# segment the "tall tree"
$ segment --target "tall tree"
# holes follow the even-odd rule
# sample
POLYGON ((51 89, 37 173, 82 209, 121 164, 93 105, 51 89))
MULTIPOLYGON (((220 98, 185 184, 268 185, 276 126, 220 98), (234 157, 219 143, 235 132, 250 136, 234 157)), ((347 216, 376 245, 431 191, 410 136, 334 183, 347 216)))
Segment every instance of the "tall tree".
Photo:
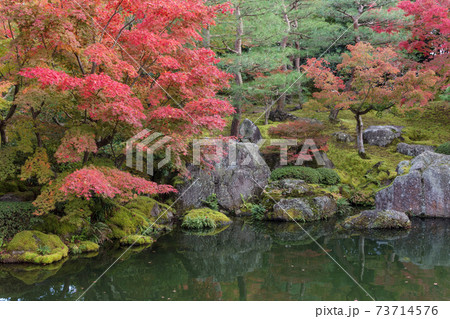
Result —
POLYGON ((174 164, 182 169, 182 160, 189 150, 189 139, 203 132, 223 129, 226 123, 223 117, 234 113, 229 103, 216 97, 218 91, 227 87, 230 76, 215 66, 218 60, 212 51, 198 46, 201 30, 214 24, 217 14, 228 11, 228 5, 208 7, 200 0, 153 1, 151 5, 146 1, 113 0, 77 1, 26 1, 3 0, 0 5, 2 41, 8 46, 1 56, 0 87, 9 86, 8 93, 2 95, 10 107, 1 121, 2 136, 7 133, 5 126, 17 116, 21 116, 20 122, 28 121, 34 136, 34 153, 23 169, 31 176, 37 172, 33 168, 34 158, 44 150, 57 160, 50 167, 56 174, 63 163, 75 163, 78 169, 63 178, 62 187, 46 193, 62 192, 66 196, 88 197, 93 195, 111 197, 133 193, 155 193, 173 190, 169 187, 161 187, 118 170, 88 165, 91 158, 112 148, 112 142, 121 143, 145 127, 172 137, 167 145, 172 151, 174 164), (103 190, 115 178, 113 190, 103 190), (85 183, 85 189, 81 190, 71 184, 85 183))

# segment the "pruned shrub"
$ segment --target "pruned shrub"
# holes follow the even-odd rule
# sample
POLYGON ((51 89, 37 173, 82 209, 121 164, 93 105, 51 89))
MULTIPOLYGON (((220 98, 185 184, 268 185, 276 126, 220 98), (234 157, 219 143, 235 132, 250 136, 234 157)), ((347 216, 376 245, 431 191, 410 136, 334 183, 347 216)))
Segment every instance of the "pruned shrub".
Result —
POLYGON ((308 183, 316 184, 320 184, 320 175, 317 170, 309 167, 295 166, 288 166, 284 167, 278 168, 271 172, 271 180, 279 180, 288 178, 299 179, 303 180, 308 183))
POLYGON ((321 184, 330 185, 336 185, 340 183, 340 177, 336 171, 332 169, 326 168, 318 168, 317 171, 320 175, 320 182, 321 184))

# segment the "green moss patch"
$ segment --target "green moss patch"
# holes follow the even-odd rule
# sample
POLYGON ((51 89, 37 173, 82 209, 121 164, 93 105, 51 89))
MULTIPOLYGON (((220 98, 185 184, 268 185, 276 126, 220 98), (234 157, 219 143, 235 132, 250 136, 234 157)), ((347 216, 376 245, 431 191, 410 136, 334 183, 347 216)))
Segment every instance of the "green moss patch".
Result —
POLYGON ((122 245, 149 245, 153 243, 154 241, 154 239, 153 238, 149 236, 135 235, 131 235, 121 238, 120 243, 122 245))
POLYGON ((57 235, 51 235, 45 234, 39 231, 24 231, 15 235, 13 239, 6 245, 6 249, 0 253, 0 260, 6 263, 25 262, 39 264, 49 264, 60 260, 67 257, 69 249, 60 239, 57 235))
POLYGON ((84 253, 95 252, 99 250, 99 245, 96 243, 89 241, 83 241, 75 243, 71 243, 67 246, 69 246, 70 252, 72 254, 80 254, 84 253))
POLYGON ((183 218, 182 227, 191 229, 195 229, 212 228, 221 227, 229 224, 232 222, 227 216, 222 213, 213 210, 208 208, 202 208, 200 209, 194 209, 187 212, 183 218))

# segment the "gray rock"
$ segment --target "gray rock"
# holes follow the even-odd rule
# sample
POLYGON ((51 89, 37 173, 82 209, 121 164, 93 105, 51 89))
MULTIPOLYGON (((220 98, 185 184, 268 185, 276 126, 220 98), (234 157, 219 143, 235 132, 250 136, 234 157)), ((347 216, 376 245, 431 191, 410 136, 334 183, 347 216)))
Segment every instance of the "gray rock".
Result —
POLYGON ((294 221, 314 221, 330 217, 336 213, 337 208, 335 200, 327 196, 319 196, 312 198, 283 198, 273 206, 273 211, 266 214, 266 220, 281 221, 291 222, 294 221))
POLYGON ((346 133, 340 132, 336 132, 331 135, 335 138, 335 140, 338 142, 349 143, 354 141, 355 139, 350 135, 346 133))
POLYGON ((375 200, 377 209, 391 209, 408 213, 414 216, 437 217, 443 217, 450 218, 450 177, 450 155, 439 154, 433 152, 427 151, 411 160, 411 166, 408 174, 396 177, 392 185, 380 191, 376 195, 375 200))
POLYGON ((306 185, 305 181, 298 179, 283 179, 279 181, 277 186, 280 188, 283 188, 289 190, 299 190, 297 189, 305 190, 305 192, 308 188, 307 183, 306 185))
POLYGON ((410 161, 408 160, 404 160, 406 161, 401 161, 397 166, 396 171, 398 175, 402 175, 404 174, 409 170, 410 166, 410 161))
POLYGON ((269 113, 269 119, 274 122, 275 122, 294 121, 298 119, 298 117, 284 111, 278 110, 274 110, 269 113))
POLYGON ((203 206, 203 201, 210 195, 215 193, 219 204, 222 208, 228 211, 233 211, 239 208, 242 203, 242 197, 247 200, 254 196, 259 196, 266 185, 267 185, 270 174, 270 169, 260 155, 257 145, 252 143, 242 143, 230 141, 226 148, 228 154, 233 154, 232 150, 236 149, 236 161, 232 163, 227 155, 218 163, 214 164, 213 170, 203 169, 197 166, 189 165, 188 169, 192 178, 179 187, 179 192, 181 196, 178 205, 178 209, 186 209, 197 208, 203 206))
POLYGON ((252 120, 246 119, 241 123, 239 130, 239 135, 243 136, 241 137, 242 142, 258 143, 261 139, 262 141, 262 136, 260 131, 256 124, 251 121, 252 120))
POLYGON ((386 229, 407 228, 411 228, 411 223, 407 215, 404 213, 393 210, 367 210, 369 211, 364 211, 359 214, 346 218, 340 225, 342 228, 347 229, 365 230, 368 229, 386 229))
POLYGON ((363 134, 363 138, 365 142, 371 145, 382 146, 384 147, 392 143, 394 139, 401 137, 402 131, 403 126, 394 126, 388 125, 386 126, 371 126, 364 130, 363 134))
POLYGON ((417 156, 426 151, 434 151, 435 147, 426 145, 418 145, 402 143, 398 143, 400 144, 397 144, 397 152, 398 152, 405 155, 412 156, 417 156))

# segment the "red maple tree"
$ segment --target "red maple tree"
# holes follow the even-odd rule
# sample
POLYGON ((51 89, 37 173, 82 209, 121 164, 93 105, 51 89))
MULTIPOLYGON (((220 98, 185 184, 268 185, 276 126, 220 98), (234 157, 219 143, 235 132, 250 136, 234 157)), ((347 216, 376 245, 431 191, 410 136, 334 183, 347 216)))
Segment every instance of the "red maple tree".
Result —
MULTIPOLYGON (((47 149, 59 163, 80 163, 84 167, 94 155, 114 143, 119 144, 145 127, 172 137, 167 147, 172 149, 175 165, 182 167, 182 159, 189 151, 188 143, 193 137, 206 131, 221 129, 226 125, 224 117, 234 112, 229 102, 217 98, 216 93, 227 86, 230 76, 214 66, 218 61, 212 50, 198 47, 201 29, 212 25, 216 16, 229 10, 228 5, 207 6, 202 0, 145 1, 141 0, 91 0, 63 1, 5 0, 0 3, 0 39, 7 49, 0 57, 0 90, 9 92, 9 104, 4 116, 0 118, 0 131, 3 145, 8 143, 8 131, 16 128, 14 119, 18 114, 33 127, 32 143, 35 147, 47 149), (59 145, 54 146, 54 134, 58 135, 59 145)), ((68 174, 61 188, 64 194, 82 195, 87 198, 97 190, 109 188, 109 192, 99 191, 97 195, 108 197, 133 191, 140 193, 157 193, 174 189, 168 188, 162 189, 145 180, 139 181, 116 171, 105 172, 103 168, 91 166, 68 174), (89 185, 78 188, 73 185, 87 180, 89 185), (111 192, 114 177, 117 191, 111 192)))
POLYGON ((400 70, 397 53, 391 48, 375 48, 368 43, 361 42, 355 45, 348 45, 349 53, 342 54, 342 63, 337 66, 338 70, 334 71, 327 67, 328 62, 324 60, 309 59, 303 68, 309 78, 314 79, 315 87, 320 90, 313 94, 316 103, 328 109, 349 109, 354 115, 357 123, 356 128, 358 152, 362 157, 366 157, 363 140, 363 127, 362 116, 372 111, 380 112, 397 106, 400 110, 413 109, 420 109, 434 96, 435 92, 432 88, 439 81, 433 70, 423 71, 410 70, 404 73, 400 70))

